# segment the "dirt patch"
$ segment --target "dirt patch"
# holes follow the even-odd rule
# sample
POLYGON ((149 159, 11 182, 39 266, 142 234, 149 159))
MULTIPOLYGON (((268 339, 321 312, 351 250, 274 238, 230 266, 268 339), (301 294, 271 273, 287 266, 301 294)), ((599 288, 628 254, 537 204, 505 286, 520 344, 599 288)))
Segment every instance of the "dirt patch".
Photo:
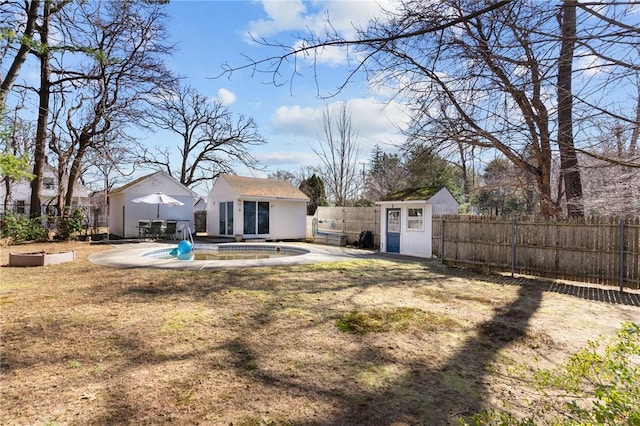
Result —
POLYGON ((429 263, 384 260, 329 263, 316 265, 203 271, 111 269, 89 263, 88 255, 111 247, 82 243, 24 245, 25 252, 76 250, 75 262, 36 268, 8 268, 8 248, 2 248, 0 275, 1 372, 0 424, 132 424, 293 425, 383 424, 391 425, 450 424, 483 408, 508 406, 520 411, 533 392, 509 371, 518 364, 552 365, 600 335, 612 336, 623 321, 640 322, 640 308, 626 295, 604 302, 612 294, 559 290, 561 283, 476 273, 429 263), (338 326, 343 318, 384 318, 402 312, 402 325, 359 333, 343 332, 338 326), (437 320, 447 325, 428 326, 427 322, 437 320))

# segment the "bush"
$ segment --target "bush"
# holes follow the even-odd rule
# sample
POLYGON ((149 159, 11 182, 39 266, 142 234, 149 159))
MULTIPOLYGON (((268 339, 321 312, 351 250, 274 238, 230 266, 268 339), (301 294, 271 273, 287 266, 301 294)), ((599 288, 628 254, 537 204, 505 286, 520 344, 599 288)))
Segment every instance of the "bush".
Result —
POLYGON ((566 425, 640 425, 640 324, 626 322, 609 343, 602 348, 602 339, 596 342, 589 342, 587 347, 572 355, 565 363, 554 369, 541 369, 534 372, 531 382, 544 397, 531 408, 532 416, 521 420, 507 411, 494 411, 486 410, 473 416, 470 423, 459 422, 464 425, 535 425, 538 418, 538 424, 566 425))
POLYGON ((47 239, 48 233, 43 224, 43 218, 41 217, 28 218, 27 216, 7 214, 2 221, 2 237, 10 239, 15 243, 18 243, 31 240, 42 241, 47 239))
POLYGON ((64 207, 63 214, 58 220, 57 227, 57 237, 65 241, 77 239, 78 233, 83 230, 83 226, 86 220, 86 217, 80 208, 76 208, 72 210, 68 207, 64 207))

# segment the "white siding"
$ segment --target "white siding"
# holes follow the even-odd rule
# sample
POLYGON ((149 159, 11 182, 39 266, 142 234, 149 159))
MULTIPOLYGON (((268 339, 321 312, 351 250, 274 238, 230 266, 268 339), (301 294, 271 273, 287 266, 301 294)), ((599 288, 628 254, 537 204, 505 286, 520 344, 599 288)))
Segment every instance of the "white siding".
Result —
MULTIPOLYGON (((50 166, 46 165, 44 170, 43 179, 53 181, 53 186, 48 188, 43 185, 41 192, 41 202, 44 214, 47 205, 54 204, 59 188, 59 183, 54 169, 50 166)), ((12 182, 10 186, 10 206, 20 201, 24 202, 28 213, 31 194, 31 182, 27 180, 23 180, 18 182, 12 182)), ((90 206, 90 190, 86 187, 77 183, 74 188, 72 205, 86 207, 90 206)), ((4 182, 0 187, 0 213, 4 213, 4 201, 7 195, 5 191, 4 182)))
POLYGON ((442 188, 428 200, 433 206, 433 215, 457 215, 459 212, 459 203, 446 188, 442 188))
POLYGON ((217 179, 207 197, 207 234, 211 236, 220 236, 219 223, 219 211, 221 202, 234 202, 234 235, 242 235, 246 238, 257 238, 275 240, 306 239, 306 200, 296 201, 265 197, 240 197, 236 190, 229 185, 224 179, 217 179), (247 235, 243 234, 244 201, 260 201, 269 202, 269 234, 247 235))
POLYGON ((400 250, 399 254, 403 255, 430 258, 432 257, 432 204, 410 202, 394 201, 395 202, 384 203, 378 202, 381 206, 381 224, 380 247, 380 252, 386 252, 386 236, 387 208, 399 208, 401 211, 401 223, 400 250), (408 210, 411 208, 423 208, 423 225, 422 230, 408 229, 408 210))
POLYGON ((238 228, 237 215, 238 205, 237 192, 223 179, 218 178, 207 196, 207 235, 212 236, 219 236, 219 222, 220 218, 219 211, 221 202, 234 202, 234 234, 242 234, 242 228, 238 228))
POLYGON ((179 222, 178 227, 188 226, 193 233, 194 207, 195 196, 193 192, 166 173, 158 173, 152 175, 136 184, 124 189, 120 192, 109 194, 109 232, 124 238, 136 238, 138 234, 138 220, 175 220, 179 222), (132 200, 156 192, 162 192, 183 203, 183 206, 176 206, 160 205, 158 214, 158 206, 153 204, 133 203, 132 200))
POLYGON ((432 246, 431 242, 432 230, 432 205, 428 204, 409 204, 401 207, 401 225, 402 227, 400 243, 400 253, 405 255, 430 258, 432 255, 432 246), (408 212, 409 208, 423 208, 423 225, 422 230, 414 230, 408 228, 408 212))
POLYGON ((270 207, 270 231, 273 239, 306 239, 306 216, 307 210, 305 201, 300 202, 272 200, 270 207))

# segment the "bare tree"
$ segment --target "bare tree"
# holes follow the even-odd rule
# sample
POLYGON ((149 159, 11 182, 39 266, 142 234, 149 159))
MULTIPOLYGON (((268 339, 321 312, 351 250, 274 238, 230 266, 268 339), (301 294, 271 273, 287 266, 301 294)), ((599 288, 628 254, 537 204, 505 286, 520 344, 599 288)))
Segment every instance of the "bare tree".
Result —
POLYGON ((342 102, 332 111, 328 106, 323 113, 323 139, 319 142, 319 146, 312 149, 320 161, 320 165, 317 169, 317 173, 323 180, 329 197, 333 198, 337 206, 346 206, 349 200, 356 197, 360 183, 357 162, 359 155, 359 145, 357 131, 352 127, 351 116, 347 109, 346 103, 342 102))
POLYGON ((583 155, 581 159, 585 189, 584 203, 587 214, 595 216, 608 216, 634 217, 640 214, 640 169, 612 163, 611 159, 619 158, 622 163, 635 154, 635 148, 633 144, 633 129, 620 122, 612 124, 606 121, 593 124, 599 131, 597 137, 598 155, 609 160, 607 162, 589 155, 583 155))
MULTIPOLYGON (((240 67, 225 69, 229 72, 251 67, 258 72, 270 72, 276 85, 287 81, 284 66, 290 59, 294 66, 288 82, 295 78, 298 64, 295 60, 300 54, 310 58, 328 46, 342 46, 358 52, 352 72, 365 71, 373 82, 396 88, 399 98, 407 99, 414 109, 414 121, 426 134, 442 128, 442 120, 454 124, 447 133, 450 138, 444 143, 495 151, 518 167, 535 186, 541 214, 551 216, 560 214, 564 203, 568 215, 582 215, 580 171, 577 154, 593 156, 602 160, 631 167, 640 166, 637 156, 626 160, 604 156, 588 144, 590 130, 584 127, 584 119, 600 115, 634 124, 638 119, 620 112, 628 109, 620 96, 610 96, 640 70, 637 47, 640 42, 640 25, 632 12, 635 2, 580 3, 568 0, 560 4, 522 0, 486 3, 467 0, 447 0, 426 6, 423 0, 404 0, 384 17, 374 21, 353 40, 346 40, 334 31, 329 23, 325 34, 319 38, 313 35, 281 55, 255 61, 240 67), (553 165, 557 151, 560 157, 561 179, 555 189, 553 165), (577 69, 571 66, 576 59, 584 61, 577 69), (588 78, 599 72, 599 78, 588 78)), ((346 85, 346 81, 338 86, 338 92, 346 85)))
POLYGON ((408 185, 408 174, 399 155, 383 152, 377 144, 370 159, 365 181, 365 199, 372 201, 379 200, 385 195, 393 191, 406 188, 408 185))
POLYGON ((66 3, 62 3, 54 4, 48 1, 44 1, 41 22, 37 27, 37 31, 40 38, 38 48, 29 50, 38 58, 40 69, 40 84, 37 90, 38 96, 38 104, 37 125, 35 138, 34 159, 34 165, 33 172, 35 177, 31 182, 30 207, 30 216, 35 217, 40 216, 42 212, 41 197, 41 189, 43 185, 43 178, 46 162, 47 126, 48 126, 50 94, 52 85, 50 81, 51 71, 51 50, 49 44, 49 36, 51 19, 66 3))
POLYGON ((86 166, 86 158, 92 151, 105 152, 112 145, 116 147, 128 138, 126 131, 141 120, 150 99, 150 95, 174 84, 175 80, 163 63, 164 56, 170 54, 172 47, 165 42, 165 15, 161 7, 155 4, 139 2, 114 3, 108 2, 85 2, 61 13, 57 22, 60 32, 74 49, 67 48, 55 58, 60 65, 54 71, 58 79, 55 83, 65 88, 60 94, 59 110, 63 113, 64 120, 56 123, 61 132, 52 137, 50 147, 59 154, 59 159, 68 176, 64 201, 65 206, 71 206, 74 187, 86 166))
POLYGON ((286 170, 279 169, 274 172, 268 174, 267 177, 270 179, 281 180, 286 181, 291 183, 296 187, 300 185, 301 181, 297 175, 293 172, 286 170))
POLYGON ((179 140, 175 148, 179 156, 174 155, 175 151, 169 147, 156 147, 152 149, 141 147, 140 163, 155 168, 160 167, 189 187, 214 180, 221 174, 233 172, 234 167, 240 164, 254 168, 258 166, 250 151, 250 147, 264 144, 265 140, 259 133, 255 122, 252 118, 242 115, 234 115, 228 106, 217 100, 210 100, 189 86, 181 86, 174 90, 167 92, 156 101, 153 109, 149 111, 146 120, 153 126, 169 132, 179 140))

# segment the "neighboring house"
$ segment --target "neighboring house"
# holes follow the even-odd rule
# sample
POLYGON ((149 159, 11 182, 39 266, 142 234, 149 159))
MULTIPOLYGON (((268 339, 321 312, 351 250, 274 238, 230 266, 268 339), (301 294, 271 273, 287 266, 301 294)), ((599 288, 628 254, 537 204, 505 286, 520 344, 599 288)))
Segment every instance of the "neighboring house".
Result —
MULTIPOLYGON (((56 201, 60 186, 57 177, 56 169, 50 165, 45 164, 41 194, 42 214, 57 215, 55 208, 56 201)), ((31 182, 27 180, 23 180, 10 183, 8 206, 8 211, 15 214, 30 214, 31 187, 31 182)), ((83 185, 76 183, 73 193, 72 206, 82 208, 88 216, 90 213, 90 202, 91 190, 83 185)), ((7 195, 5 183, 0 184, 0 217, 5 215, 4 209, 5 203, 7 195)), ((66 178, 62 185, 66 185, 66 178)))
POLYGON ((229 175, 220 175, 214 184, 207 197, 207 235, 212 236, 233 236, 239 239, 295 240, 306 238, 306 208, 309 198, 301 191, 289 182, 281 180, 253 178, 229 175))
POLYGON ((207 201, 206 199, 202 197, 198 197, 195 202, 194 206, 194 210, 195 212, 206 211, 207 207, 207 201))
POLYGON ((194 228, 197 233, 206 233, 206 225, 207 213, 206 211, 207 203, 206 199, 202 197, 198 197, 195 203, 194 208, 194 228))
POLYGON ((432 215, 458 214, 459 204, 446 187, 440 188, 421 188, 396 191, 388 194, 375 203, 381 206, 381 221, 380 252, 397 253, 405 255, 432 258, 432 215))
POLYGON ((108 193, 109 211, 109 233, 124 238, 134 238, 138 236, 138 220, 174 220, 178 222, 179 230, 187 226, 193 231, 195 193, 176 179, 164 171, 159 171, 154 173, 144 176, 113 190, 108 193), (131 200, 157 192, 161 192, 183 203, 183 206, 156 205, 141 203, 135 203, 131 200))

